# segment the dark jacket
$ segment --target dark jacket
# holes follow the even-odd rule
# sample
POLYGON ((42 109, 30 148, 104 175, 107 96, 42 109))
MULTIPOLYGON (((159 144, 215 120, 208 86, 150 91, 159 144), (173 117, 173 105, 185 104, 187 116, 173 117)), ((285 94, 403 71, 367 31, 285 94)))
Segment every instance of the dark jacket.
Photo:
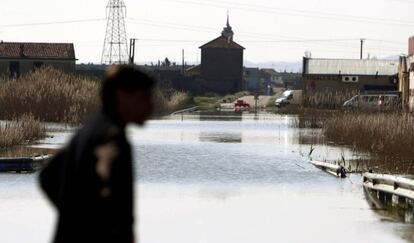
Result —
POLYGON ((67 147, 58 153, 44 169, 40 175, 41 186, 59 213, 57 228, 54 242, 58 243, 67 242, 124 242, 131 243, 133 239, 133 182, 131 150, 125 136, 124 125, 101 112, 97 112, 75 136, 67 147))

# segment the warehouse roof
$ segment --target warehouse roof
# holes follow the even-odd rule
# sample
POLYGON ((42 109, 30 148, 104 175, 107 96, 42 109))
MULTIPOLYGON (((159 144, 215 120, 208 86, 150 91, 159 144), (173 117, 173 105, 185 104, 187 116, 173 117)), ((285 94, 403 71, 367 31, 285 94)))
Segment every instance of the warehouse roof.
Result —
POLYGON ((361 60, 357 59, 321 59, 305 58, 305 74, 331 74, 354 75, 394 75, 398 73, 398 67, 399 63, 398 60, 387 60, 365 59, 361 60))

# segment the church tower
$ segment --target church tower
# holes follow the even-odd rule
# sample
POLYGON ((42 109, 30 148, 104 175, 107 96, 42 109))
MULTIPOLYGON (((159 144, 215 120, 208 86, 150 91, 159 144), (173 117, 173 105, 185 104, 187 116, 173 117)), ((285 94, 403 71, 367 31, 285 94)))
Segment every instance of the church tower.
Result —
POLYGON ((239 92, 241 90, 243 78, 243 61, 244 47, 236 43, 233 39, 234 33, 230 25, 229 16, 227 13, 227 24, 220 36, 200 47, 201 51, 201 69, 200 73, 203 80, 205 81, 202 86, 205 92, 212 92, 220 94, 227 94, 239 92))
POLYGON ((229 18, 229 13, 227 13, 227 24, 225 28, 224 28, 222 32, 222 36, 227 38, 230 41, 228 42, 233 41, 234 32, 233 31, 231 25, 230 27, 229 18))

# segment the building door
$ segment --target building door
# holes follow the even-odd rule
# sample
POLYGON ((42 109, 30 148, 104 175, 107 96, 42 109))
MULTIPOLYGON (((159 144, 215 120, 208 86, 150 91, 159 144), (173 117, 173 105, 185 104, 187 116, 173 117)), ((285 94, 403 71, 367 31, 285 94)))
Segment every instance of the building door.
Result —
POLYGON ((20 75, 20 63, 18 62, 13 61, 9 63, 9 69, 10 77, 19 77, 20 75))

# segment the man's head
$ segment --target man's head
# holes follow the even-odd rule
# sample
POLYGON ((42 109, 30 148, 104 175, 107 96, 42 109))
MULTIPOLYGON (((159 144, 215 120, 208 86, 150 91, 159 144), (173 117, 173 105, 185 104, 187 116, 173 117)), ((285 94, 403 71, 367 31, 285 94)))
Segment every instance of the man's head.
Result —
POLYGON ((132 66, 121 65, 119 66, 112 66, 106 73, 102 89, 102 94, 103 108, 105 113, 114 118, 118 119, 122 122, 127 123, 136 123, 142 125, 149 117, 153 111, 153 107, 152 92, 156 82, 146 74, 138 70, 132 66))

